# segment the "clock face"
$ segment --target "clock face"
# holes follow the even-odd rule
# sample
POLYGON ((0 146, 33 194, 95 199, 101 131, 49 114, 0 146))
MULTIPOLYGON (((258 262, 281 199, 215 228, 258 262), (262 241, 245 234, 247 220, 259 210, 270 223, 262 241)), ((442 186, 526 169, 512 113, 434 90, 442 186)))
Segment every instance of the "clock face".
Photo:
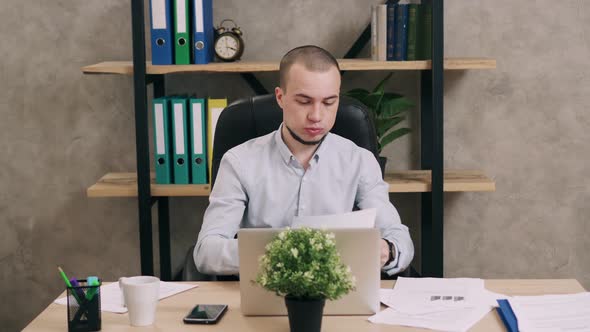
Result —
POLYGON ((229 34, 222 34, 217 40, 215 44, 215 51, 217 55, 221 58, 225 60, 233 59, 239 51, 240 47, 239 42, 233 35, 229 34))

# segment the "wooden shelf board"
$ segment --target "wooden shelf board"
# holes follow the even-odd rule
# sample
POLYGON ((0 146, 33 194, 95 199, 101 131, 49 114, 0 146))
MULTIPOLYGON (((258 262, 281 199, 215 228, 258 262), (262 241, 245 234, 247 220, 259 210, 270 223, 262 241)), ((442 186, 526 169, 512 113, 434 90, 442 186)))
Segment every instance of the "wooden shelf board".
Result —
MULTIPOLYGON (((137 180, 136 173, 108 173, 99 180, 98 182, 87 189, 87 193, 88 197, 137 197, 137 180)), ((444 171, 444 192, 486 192, 495 191, 495 182, 484 174, 482 171, 444 171)), ((411 170, 407 171, 397 171, 386 175, 385 179, 390 185, 389 192, 393 193, 416 192, 427 192, 431 190, 430 171, 418 170, 411 170)), ((208 196, 210 192, 210 185, 179 185, 175 184, 167 185, 155 184, 154 173, 151 173, 151 192, 152 196, 208 196)))
MULTIPOLYGON (((98 182, 87 189, 87 197, 137 197, 138 193, 137 188, 137 177, 136 173, 108 173, 99 180, 98 182)), ((155 184, 155 174, 151 172, 151 196, 208 196, 210 192, 210 187, 208 184, 204 185, 191 184, 187 185, 181 185, 173 184, 169 185, 155 184)))
MULTIPOLYGON (((279 67, 279 61, 240 61, 232 63, 212 63, 201 65, 152 65, 150 61, 146 63, 146 70, 147 74, 162 74, 194 72, 226 72, 230 73, 249 72, 271 72, 278 71, 279 67)), ((342 70, 351 71, 386 70, 426 70, 431 68, 431 61, 375 61, 368 59, 340 59, 338 60, 342 70)), ((83 67, 82 71, 87 74, 110 74, 133 75, 133 66, 131 61, 107 61, 83 67)), ((496 68, 496 60, 488 58, 448 58, 444 60, 444 66, 445 70, 490 69, 496 68)))
MULTIPOLYGON (((448 170, 444 172, 444 183, 443 188, 444 192, 491 192, 495 191, 495 182, 484 174, 483 171, 475 170, 448 170)), ((389 192, 395 193, 404 192, 431 192, 431 171, 427 170, 411 170, 409 171, 402 171, 386 174, 385 179, 390 185, 389 192)))

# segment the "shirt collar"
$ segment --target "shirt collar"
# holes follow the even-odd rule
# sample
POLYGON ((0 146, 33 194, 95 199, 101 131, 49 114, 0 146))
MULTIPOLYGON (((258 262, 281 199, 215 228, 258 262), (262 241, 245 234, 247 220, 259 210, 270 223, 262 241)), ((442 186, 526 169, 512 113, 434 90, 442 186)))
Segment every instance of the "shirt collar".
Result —
MULTIPOLYGON (((295 158, 284 141, 282 137, 282 128, 284 124, 282 122, 277 131, 275 131, 274 137, 275 143, 277 146, 280 154, 285 163, 290 163, 291 159, 295 159, 295 158)), ((330 139, 331 133, 329 132, 316 150, 312 159, 317 163, 322 153, 325 153, 326 145, 326 141, 330 139)))
POLYGON ((329 149, 326 147, 330 144, 329 142, 331 139, 332 134, 329 132, 328 132, 325 137, 316 150, 314 155, 313 158, 317 163, 318 159, 319 161, 320 155, 325 155, 327 151, 326 149, 329 149))
POLYGON ((282 122, 277 131, 275 131, 274 137, 275 143, 284 162, 288 164, 293 156, 289 149, 285 143, 282 138, 282 129, 283 125, 282 122))

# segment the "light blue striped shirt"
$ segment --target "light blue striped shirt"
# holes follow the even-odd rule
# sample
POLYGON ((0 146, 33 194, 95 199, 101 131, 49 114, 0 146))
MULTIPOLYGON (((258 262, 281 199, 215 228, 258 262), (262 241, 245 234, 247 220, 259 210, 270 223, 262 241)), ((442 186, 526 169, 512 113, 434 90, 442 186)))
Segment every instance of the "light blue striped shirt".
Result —
POLYGON ((194 253, 195 262, 199 271, 208 274, 239 274, 238 240, 234 238, 240 228, 282 228, 290 226, 294 216, 306 216, 338 214, 352 211, 355 204, 361 209, 376 208, 377 212, 375 227, 379 229, 382 237, 393 243, 398 254, 394 261, 382 269, 390 275, 405 269, 413 259, 414 247, 407 227, 401 223, 398 212, 389 200, 388 184, 382 180, 380 168, 374 156, 367 150, 359 147, 351 141, 335 134, 329 133, 313 155, 306 170, 297 161, 284 142, 280 129, 269 134, 246 142, 227 151, 222 159, 215 184, 209 198, 210 202, 206 210, 194 253))

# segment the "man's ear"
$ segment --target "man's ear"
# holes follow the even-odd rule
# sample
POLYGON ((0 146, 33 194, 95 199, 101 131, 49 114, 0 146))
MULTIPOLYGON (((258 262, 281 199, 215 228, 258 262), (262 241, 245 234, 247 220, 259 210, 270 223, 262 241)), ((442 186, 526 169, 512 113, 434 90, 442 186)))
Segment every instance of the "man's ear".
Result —
POLYGON ((275 90, 275 97, 278 104, 281 109, 283 109, 283 100, 284 94, 281 88, 280 87, 276 87, 275 90))

